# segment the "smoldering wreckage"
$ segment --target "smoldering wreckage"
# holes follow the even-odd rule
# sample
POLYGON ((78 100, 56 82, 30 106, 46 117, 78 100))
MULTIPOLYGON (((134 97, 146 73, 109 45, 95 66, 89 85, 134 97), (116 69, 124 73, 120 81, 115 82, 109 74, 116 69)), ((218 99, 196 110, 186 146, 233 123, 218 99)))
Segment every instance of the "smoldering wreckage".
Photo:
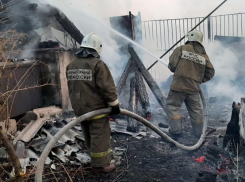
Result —
MULTIPOLYGON (((43 10, 42 5, 23 1, 16 5, 12 1, 5 0, 1 9, 0 18, 7 21, 1 27, 1 41, 7 40, 10 36, 3 33, 15 24, 16 31, 27 34, 29 40, 24 40, 11 52, 6 45, 1 53, 1 58, 8 58, 7 62, 1 62, 1 69, 5 69, 1 77, 1 95, 11 92, 7 100, 8 120, 1 112, 1 128, 7 131, 8 136, 13 144, 22 169, 22 176, 27 181, 47 181, 161 181, 187 182, 192 181, 202 182, 229 181, 245 181, 244 144, 244 115, 245 99, 241 99, 241 103, 232 102, 229 98, 222 98, 217 96, 208 97, 204 88, 203 107, 205 120, 209 122, 200 139, 194 136, 191 131, 191 123, 185 104, 180 108, 183 133, 180 137, 169 136, 165 133, 168 126, 166 95, 162 92, 169 89, 172 76, 164 83, 158 84, 143 63, 142 59, 131 44, 119 44, 123 53, 127 52, 129 56, 123 72, 116 84, 117 91, 121 105, 121 116, 110 116, 111 140, 113 158, 112 162, 118 167, 115 171, 107 174, 92 173, 90 164, 91 158, 84 142, 83 132, 80 123, 85 118, 76 118, 72 110, 67 87, 66 69, 84 36, 65 14, 56 8, 48 5, 49 13, 43 10), (11 8, 16 10, 18 5, 23 16, 11 17, 11 8), (38 35, 36 29, 46 29, 50 30, 44 34, 38 35), (36 23, 36 18, 45 17, 41 25, 36 23), (30 26, 26 26, 27 21, 31 21, 30 26), (49 37, 43 41, 42 36, 49 37), (27 16, 31 12, 33 18, 27 16), (20 48, 25 50, 18 52, 20 48), (45 163, 44 169, 41 163, 45 163)), ((140 21, 140 15, 134 16, 130 13, 126 16, 110 18, 111 26, 133 40, 142 39, 142 31, 139 25, 140 21)), ((9 156, 5 146, 1 145, 0 153, 1 161, 1 181, 15 181, 17 175, 9 160, 9 156)), ((216 37, 216 38, 237 41, 243 37, 216 37)), ((107 109, 102 112, 109 113, 111 109, 107 109)))

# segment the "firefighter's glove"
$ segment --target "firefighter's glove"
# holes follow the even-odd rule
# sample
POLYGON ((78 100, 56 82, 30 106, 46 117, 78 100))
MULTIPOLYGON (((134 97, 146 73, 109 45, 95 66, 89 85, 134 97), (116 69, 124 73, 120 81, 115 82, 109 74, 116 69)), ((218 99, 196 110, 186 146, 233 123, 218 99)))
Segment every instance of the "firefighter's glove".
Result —
POLYGON ((118 105, 112 106, 111 107, 112 109, 110 115, 119 115, 120 114, 120 110, 119 103, 118 105))

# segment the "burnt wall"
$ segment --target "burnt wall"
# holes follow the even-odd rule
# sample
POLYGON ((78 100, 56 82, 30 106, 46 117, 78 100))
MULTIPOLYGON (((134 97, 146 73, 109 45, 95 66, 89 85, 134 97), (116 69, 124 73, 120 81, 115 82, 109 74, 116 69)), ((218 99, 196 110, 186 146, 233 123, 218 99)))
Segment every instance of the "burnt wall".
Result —
POLYGON ((69 98, 67 86, 66 76, 65 75, 66 67, 69 63, 73 57, 74 53, 73 51, 66 51, 54 49, 50 49, 46 50, 39 50, 35 51, 35 59, 39 61, 40 61, 40 66, 41 84, 45 84, 48 83, 53 85, 42 87, 42 94, 43 102, 44 106, 48 106, 53 105, 59 106, 66 110, 70 109, 69 98))
POLYGON ((42 92, 43 102, 44 106, 49 106, 51 105, 62 106, 61 95, 60 89, 61 90, 60 84, 60 80, 59 76, 60 72, 59 65, 59 52, 55 50, 48 50, 50 51, 44 50, 40 50, 35 52, 35 56, 36 60, 40 61, 40 66, 41 84, 47 84, 45 83, 54 84, 51 86, 45 86, 41 88, 42 92))

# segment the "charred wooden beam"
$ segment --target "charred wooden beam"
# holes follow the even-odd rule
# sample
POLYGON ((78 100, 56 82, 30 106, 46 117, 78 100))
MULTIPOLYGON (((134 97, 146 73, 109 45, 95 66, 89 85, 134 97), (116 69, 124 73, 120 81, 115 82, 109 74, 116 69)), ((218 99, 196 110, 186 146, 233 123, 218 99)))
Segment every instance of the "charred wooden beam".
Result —
POLYGON ((133 62, 130 58, 129 60, 122 75, 119 80, 118 84, 117 85, 117 89, 118 95, 120 95, 125 84, 129 74, 131 73, 133 69, 132 64, 133 62))
MULTIPOLYGON (((136 87, 136 80, 134 76, 131 80, 130 85, 130 90, 129 107, 129 111, 136 113, 137 111, 137 104, 136 87)), ((128 118, 128 122, 127 131, 133 132, 137 132, 137 123, 133 118, 129 117, 128 118)))
POLYGON ((50 16, 54 16, 55 18, 60 24, 64 29, 64 30, 68 32, 71 37, 78 43, 81 44, 84 36, 82 34, 78 29, 73 23, 74 22, 71 22, 65 14, 58 9, 52 6, 50 6, 51 11, 50 12, 50 16))
POLYGON ((145 86, 142 74, 140 73, 138 69, 135 72, 136 85, 136 89, 137 97, 141 105, 144 112, 144 117, 147 117, 145 118, 150 119, 151 115, 151 111, 149 99, 148 94, 146 90, 146 86, 145 86))
POLYGON ((166 101, 166 97, 164 95, 162 91, 147 69, 146 69, 144 65, 135 51, 130 45, 129 47, 129 52, 131 55, 132 60, 135 62, 139 70, 143 76, 148 85, 156 98, 158 102, 165 112, 166 114, 167 112, 166 101))

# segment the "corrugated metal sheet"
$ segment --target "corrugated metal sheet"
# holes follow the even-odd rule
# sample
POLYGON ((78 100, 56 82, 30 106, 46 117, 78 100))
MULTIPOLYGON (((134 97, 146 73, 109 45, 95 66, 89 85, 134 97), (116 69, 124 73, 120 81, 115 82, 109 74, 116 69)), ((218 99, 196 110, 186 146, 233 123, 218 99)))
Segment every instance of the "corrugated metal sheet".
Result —
MULTIPOLYGON (((22 141, 18 141, 17 144, 16 149, 20 155, 18 155, 19 158, 23 158, 25 159, 30 158, 30 161, 28 165, 33 164, 38 160, 42 152, 47 144, 56 133, 62 128, 71 120, 76 118, 69 118, 63 119, 65 117, 62 116, 58 117, 49 118, 48 120, 30 142, 24 144, 22 141)), ((56 144, 53 148, 50 154, 50 157, 46 163, 47 164, 51 162, 51 158, 56 157, 63 162, 69 162, 75 164, 81 165, 83 163, 89 163, 91 159, 89 155, 84 152, 80 143, 84 140, 82 132, 80 125, 71 129, 64 135, 62 137, 56 144)), ((29 128, 27 126, 27 134, 29 128)), ((23 165, 25 161, 24 159, 23 165)))

